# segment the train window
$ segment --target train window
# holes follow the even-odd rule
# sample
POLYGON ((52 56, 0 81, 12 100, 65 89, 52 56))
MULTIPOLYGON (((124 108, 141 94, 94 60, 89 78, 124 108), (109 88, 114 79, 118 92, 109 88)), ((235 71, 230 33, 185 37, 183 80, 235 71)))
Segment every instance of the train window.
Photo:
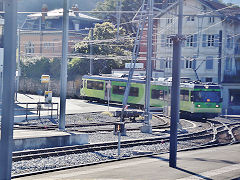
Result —
POLYGON ((185 101, 189 101, 189 91, 187 90, 180 90, 180 100, 185 101))
POLYGON ((154 99, 159 99, 163 100, 164 96, 164 94, 163 90, 160 90, 152 89, 152 93, 151 96, 152 94, 151 98, 154 99))
MULTIPOLYGON (((127 87, 123 86, 119 86, 113 85, 113 92, 112 90, 113 94, 124 95, 125 89, 127 87)), ((138 97, 139 93, 139 88, 133 87, 130 88, 129 96, 131 96, 138 97)))
POLYGON ((129 96, 131 96, 138 97, 139 93, 139 88, 133 87, 130 88, 129 96))
POLYGON ((194 102, 221 102, 221 92, 219 91, 195 91, 193 92, 194 102))
POLYGON ((88 79, 87 84, 87 89, 104 90, 103 89, 103 82, 95 81, 89 81, 88 79))
POLYGON ((115 94, 123 95, 125 91, 125 86, 119 86, 113 85, 113 87, 112 85, 113 89, 112 93, 115 94))

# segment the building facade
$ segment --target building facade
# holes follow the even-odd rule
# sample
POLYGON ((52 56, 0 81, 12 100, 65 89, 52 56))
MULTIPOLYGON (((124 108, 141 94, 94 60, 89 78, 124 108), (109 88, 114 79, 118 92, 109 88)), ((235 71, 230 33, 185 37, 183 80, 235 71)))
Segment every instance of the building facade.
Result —
MULTIPOLYGON (((227 6, 219 2, 206 0, 184 0, 183 11, 184 16, 183 21, 183 34, 184 40, 182 44, 181 73, 181 77, 187 77, 193 80, 200 80, 203 82, 221 83, 223 90, 223 114, 240 114, 240 8, 235 6, 227 6)), ((164 77, 172 77, 172 63, 173 45, 172 36, 177 35, 178 20, 177 16, 178 12, 178 8, 177 3, 174 3, 159 13, 157 17, 158 21, 156 63, 156 69, 164 71, 164 77)))
MULTIPOLYGON (((41 13, 37 13, 28 15, 26 20, 22 26, 20 32, 20 50, 22 56, 34 56, 57 57, 61 57, 62 49, 62 40, 63 18, 63 9, 57 9, 49 11, 46 5, 43 5, 41 13)), ((75 44, 81 40, 88 34, 89 28, 93 28, 95 23, 101 23, 102 21, 96 18, 92 17, 79 13, 78 7, 75 4, 69 11, 69 38, 68 49, 69 53, 71 53, 75 44)))

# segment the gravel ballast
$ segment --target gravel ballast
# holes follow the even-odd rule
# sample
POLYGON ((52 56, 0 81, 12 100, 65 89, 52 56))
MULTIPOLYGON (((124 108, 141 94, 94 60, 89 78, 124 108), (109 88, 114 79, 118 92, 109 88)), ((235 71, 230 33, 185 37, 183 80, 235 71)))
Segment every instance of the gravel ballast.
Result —
MULTIPOLYGON (((12 169, 12 174, 14 175, 32 172, 55 168, 77 165, 99 162, 113 159, 117 159, 117 149, 112 150, 99 151, 91 153, 74 154, 55 157, 42 158, 25 161, 13 162, 12 169)), ((91 113, 87 114, 66 115, 66 124, 73 124, 88 123, 115 122, 119 120, 118 118, 109 116, 109 115, 98 113, 91 113)), ((169 142, 162 142, 162 143, 151 145, 145 145, 134 147, 121 149, 121 157, 132 157, 136 151, 143 151, 155 153, 161 153, 169 151, 169 142)), ((157 137, 164 137, 169 136, 169 128, 159 131, 155 131, 151 134, 142 133, 139 131, 128 131, 126 136, 121 136, 121 140, 140 139, 150 138, 157 137)), ((89 133, 89 143, 110 142, 118 140, 118 136, 114 136, 112 132, 100 132, 96 133, 89 133)), ((195 122, 191 122, 186 120, 180 120, 181 126, 185 130, 184 134, 185 133, 197 132, 211 127, 208 123, 195 122)), ((197 140, 178 141, 178 149, 184 149, 199 146, 207 143, 212 139, 195 139, 197 140)), ((55 123, 47 119, 43 119, 41 120, 33 120, 26 122, 26 124, 45 125, 51 125, 55 123)), ((129 128, 143 125, 141 123, 128 123, 126 126, 129 128)), ((153 119, 151 124, 159 124, 161 120, 153 119)), ((108 126, 113 128, 113 126, 108 126)))

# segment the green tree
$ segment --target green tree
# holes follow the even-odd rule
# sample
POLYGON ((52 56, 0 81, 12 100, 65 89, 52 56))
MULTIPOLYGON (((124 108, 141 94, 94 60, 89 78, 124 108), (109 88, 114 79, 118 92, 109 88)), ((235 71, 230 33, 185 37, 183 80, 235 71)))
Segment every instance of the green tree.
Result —
POLYGON ((89 54, 90 50, 90 43, 93 43, 93 55, 98 55, 119 56, 127 56, 131 54, 133 46, 133 40, 129 37, 126 36, 126 32, 124 29, 120 28, 120 36, 125 37, 118 41, 117 42, 116 37, 117 30, 112 23, 106 22, 101 24, 96 24, 93 30, 93 40, 92 42, 90 41, 91 37, 91 33, 89 32, 88 36, 82 41, 76 44, 75 47, 75 52, 79 53, 88 54, 89 54))
POLYGON ((89 60, 85 59, 78 58, 74 58, 69 62, 68 67, 68 78, 70 79, 74 79, 77 75, 81 75, 88 74, 89 72, 89 60))
POLYGON ((56 58, 51 59, 44 57, 38 58, 40 57, 36 57, 32 58, 22 59, 20 66, 21 66, 21 70, 22 76, 28 77, 31 78, 40 79, 41 75, 43 74, 47 74, 54 78, 56 78, 58 79, 60 75, 60 59, 56 58))
MULTIPOLYGON (((91 33, 89 32, 88 36, 84 40, 80 42, 75 45, 75 53, 79 53, 83 56, 89 55, 90 49, 90 43, 93 43, 93 55, 95 59, 93 63, 94 70, 92 74, 107 73, 111 73, 111 69, 118 68, 122 67, 125 62, 126 57, 130 57, 132 53, 133 45, 133 40, 129 37, 126 36, 126 31, 122 28, 120 28, 120 33, 122 38, 120 38, 118 42, 116 39, 116 34, 117 30, 111 22, 107 22, 100 24, 96 24, 93 30, 93 39, 91 42, 91 33)), ((73 59, 69 64, 69 73, 74 76, 78 73, 81 74, 85 74, 89 73, 89 58, 77 59, 79 60, 73 59)))
MULTIPOLYGON (((121 10, 127 12, 121 14, 121 23, 122 23, 125 30, 130 33, 131 32, 135 32, 136 27, 131 23, 132 20, 134 16, 141 6, 143 2, 142 0, 122 0, 121 10)), ((93 10, 98 11, 102 11, 106 12, 107 11, 111 11, 110 13, 97 13, 96 16, 101 19, 111 22, 114 24, 118 23, 117 22, 116 13, 112 13, 112 11, 117 11, 116 10, 117 0, 105 0, 102 2, 98 2, 96 8, 93 10)))

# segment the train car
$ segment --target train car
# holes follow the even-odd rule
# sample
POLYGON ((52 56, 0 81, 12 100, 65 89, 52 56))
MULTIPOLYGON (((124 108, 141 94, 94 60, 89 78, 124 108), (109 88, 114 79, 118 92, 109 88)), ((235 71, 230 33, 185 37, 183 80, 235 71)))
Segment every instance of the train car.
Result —
MULTIPOLYGON (((189 82, 190 83, 181 83, 180 94, 180 113, 182 117, 191 117, 206 118, 210 118, 218 116, 221 112, 221 90, 219 86, 214 84, 205 84, 189 82)), ((83 80, 82 87, 80 93, 82 97, 91 101, 95 100, 98 101, 108 101, 108 89, 109 91, 109 100, 112 102, 117 102, 122 103, 123 98, 127 82, 127 78, 123 78, 102 76, 90 76, 86 75, 81 79, 83 80)), ((163 109, 168 110, 168 114, 170 114, 169 108, 170 106, 171 82, 160 80, 162 81, 152 81, 150 91, 151 92, 150 99, 150 106, 155 107, 159 107, 163 109)), ((137 79, 133 79, 131 82, 131 86, 129 95, 128 100, 128 104, 133 104, 143 106, 145 99, 145 80, 137 79)))
MULTIPOLYGON (((82 87, 80 91, 81 96, 85 99, 92 101, 96 100, 97 101, 107 101, 108 99, 108 93, 107 84, 110 88, 109 89, 109 97, 111 102, 117 102, 121 103, 123 99, 124 94, 127 83, 127 78, 119 78, 103 76, 91 76, 85 75, 82 79, 82 87)), ((131 82, 131 86, 128 99, 128 104, 132 104, 139 105, 143 106, 145 101, 145 80, 137 79, 133 79, 131 82)), ((150 105, 154 107, 163 107, 164 103, 164 96, 167 97, 166 95, 168 92, 168 87, 161 85, 155 83, 151 85, 151 94, 150 105)))
POLYGON ((210 84, 194 83, 181 83, 180 92, 180 112, 183 117, 189 117, 208 118, 212 118, 218 116, 221 112, 222 105, 221 90, 220 86, 215 84, 209 83, 210 84))

